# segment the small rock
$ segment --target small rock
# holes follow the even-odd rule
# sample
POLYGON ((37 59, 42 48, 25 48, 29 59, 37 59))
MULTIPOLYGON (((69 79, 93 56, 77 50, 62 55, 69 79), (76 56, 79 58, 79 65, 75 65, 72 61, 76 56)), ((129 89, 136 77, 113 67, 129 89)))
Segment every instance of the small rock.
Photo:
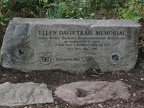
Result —
POLYGON ((104 107, 100 104, 97 105, 101 108, 104 107))
POLYGON ((130 93, 129 95, 128 90, 124 83, 122 81, 110 82, 105 81, 87 82, 82 81, 80 82, 76 82, 68 84, 63 85, 57 88, 55 92, 56 95, 60 98, 67 102, 68 102, 72 105, 74 105, 81 106, 90 104, 94 103, 98 103, 103 102, 107 100, 111 100, 122 99, 126 100, 130 97, 130 93))
POLYGON ((117 108, 120 107, 120 106, 121 105, 117 104, 117 108))
POLYGON ((143 68, 144 68, 144 63, 140 63, 139 65, 143 68))
POLYGON ((51 91, 49 89, 48 91, 47 85, 43 84, 41 84, 30 82, 24 83, 12 84, 9 82, 7 82, 0 85, 0 106, 10 106, 25 105, 41 103, 50 103, 54 102, 51 91))
POLYGON ((133 97, 137 96, 136 95, 136 93, 133 93, 133 97))
POLYGON ((56 101, 53 103, 56 105, 60 104, 56 101))
POLYGON ((137 101, 142 102, 144 102, 144 90, 139 90, 134 94, 136 94, 134 98, 133 99, 134 102, 139 102, 137 101))
POLYGON ((28 75, 25 75, 25 77, 28 77, 28 75))

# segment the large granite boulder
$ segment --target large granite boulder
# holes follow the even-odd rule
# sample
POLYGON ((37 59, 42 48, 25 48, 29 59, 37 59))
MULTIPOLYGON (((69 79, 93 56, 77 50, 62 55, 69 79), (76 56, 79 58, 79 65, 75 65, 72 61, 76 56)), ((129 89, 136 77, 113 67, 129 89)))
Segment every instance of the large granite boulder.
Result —
POLYGON ((128 71, 133 68, 136 63, 138 54, 138 37, 139 39, 141 25, 132 21, 126 20, 87 20, 65 19, 46 19, 18 18, 14 18, 9 24, 6 31, 3 42, 2 49, 2 66, 7 68, 11 68, 18 69, 23 71, 42 70, 56 69, 60 69, 71 72, 83 72, 91 68, 94 69, 99 69, 103 72, 111 71, 120 70, 128 71))

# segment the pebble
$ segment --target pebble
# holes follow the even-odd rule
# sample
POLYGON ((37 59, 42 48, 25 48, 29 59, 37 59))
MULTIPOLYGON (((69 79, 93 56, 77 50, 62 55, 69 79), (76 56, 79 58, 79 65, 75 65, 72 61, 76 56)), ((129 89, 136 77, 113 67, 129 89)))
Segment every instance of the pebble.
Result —
POLYGON ((100 104, 97 105, 101 108, 104 107, 100 104))
POLYGON ((118 105, 117 103, 117 107, 120 107, 119 103, 118 105))
POLYGON ((133 93, 133 97, 137 96, 135 95, 137 94, 133 93))
POLYGON ((56 101, 53 103, 56 105, 60 104, 56 101))
POLYGON ((143 68, 144 68, 144 63, 140 63, 139 65, 143 68))
POLYGON ((28 75, 25 75, 25 77, 28 77, 28 75))

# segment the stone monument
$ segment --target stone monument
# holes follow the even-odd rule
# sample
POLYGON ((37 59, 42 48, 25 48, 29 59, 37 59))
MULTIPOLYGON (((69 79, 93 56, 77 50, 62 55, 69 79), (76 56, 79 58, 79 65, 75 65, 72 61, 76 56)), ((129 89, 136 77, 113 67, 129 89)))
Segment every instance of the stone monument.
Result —
POLYGON ((2 66, 8 68, 12 68, 24 71, 41 70, 61 69, 62 70, 72 72, 83 72, 89 69, 99 69, 103 72, 121 70, 128 71, 133 68, 136 63, 138 54, 138 37, 139 39, 141 25, 135 22, 127 20, 89 20, 67 19, 49 19, 43 18, 45 19, 23 18, 14 18, 9 24, 6 31, 3 42, 2 49, 2 66))

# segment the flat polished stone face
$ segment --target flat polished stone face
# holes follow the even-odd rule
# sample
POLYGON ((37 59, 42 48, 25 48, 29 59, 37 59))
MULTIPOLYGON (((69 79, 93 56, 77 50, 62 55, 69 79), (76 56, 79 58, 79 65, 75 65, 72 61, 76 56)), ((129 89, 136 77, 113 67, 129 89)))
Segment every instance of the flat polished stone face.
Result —
POLYGON ((127 20, 87 20, 65 19, 42 19, 14 18, 9 24, 7 28, 3 42, 2 49, 2 63, 3 67, 16 69, 24 71, 41 70, 61 69, 62 70, 72 72, 83 72, 89 69, 99 69, 103 72, 111 71, 120 70, 128 71, 133 68, 136 63, 137 59, 138 51, 138 38, 140 34, 140 28, 141 28, 140 24, 127 20))

